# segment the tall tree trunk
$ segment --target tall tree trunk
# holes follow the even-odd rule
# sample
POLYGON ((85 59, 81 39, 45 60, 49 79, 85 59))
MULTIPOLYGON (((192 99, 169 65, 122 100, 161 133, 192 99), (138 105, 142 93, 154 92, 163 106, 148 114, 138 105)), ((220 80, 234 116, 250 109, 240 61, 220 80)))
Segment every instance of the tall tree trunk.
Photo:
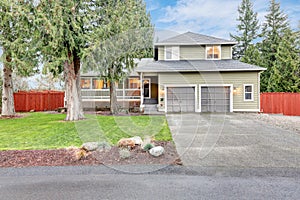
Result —
POLYGON ((116 85, 114 81, 111 81, 110 84, 110 113, 113 114, 118 114, 118 109, 117 98, 116 85))
POLYGON ((12 71, 10 67, 6 64, 11 62, 11 58, 8 54, 6 57, 6 62, 8 63, 4 63, 3 72, 3 79, 2 98, 2 111, 1 115, 4 116, 14 116, 15 114, 14 99, 13 94, 13 90, 12 71))
MULTIPOLYGON (((76 121, 84 118, 82 106, 81 94, 80 81, 80 59, 77 55, 75 51, 73 54, 73 60, 70 64, 67 60, 64 65, 65 83, 66 96, 67 106, 67 115, 65 120, 68 121, 76 121)), ((69 54, 69 57, 71 57, 71 54, 69 54)))

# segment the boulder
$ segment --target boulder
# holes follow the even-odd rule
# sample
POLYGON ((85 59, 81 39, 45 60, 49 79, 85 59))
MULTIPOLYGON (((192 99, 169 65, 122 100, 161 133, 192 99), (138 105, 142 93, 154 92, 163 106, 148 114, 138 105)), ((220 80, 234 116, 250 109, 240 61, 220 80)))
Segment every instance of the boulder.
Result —
POLYGON ((131 138, 135 143, 137 145, 141 145, 143 142, 141 138, 142 137, 136 136, 135 136, 131 138))
POLYGON ((155 146, 157 147, 153 147, 153 148, 149 150, 149 152, 152 156, 157 157, 161 156, 164 152, 164 148, 161 146, 155 146))
POLYGON ((87 151, 93 151, 97 150, 99 145, 98 142, 86 142, 88 143, 84 143, 81 147, 83 149, 87 151))
POLYGON ((118 147, 122 147, 123 148, 125 147, 130 148, 134 148, 135 146, 135 141, 133 139, 129 138, 123 138, 119 140, 118 143, 118 147))

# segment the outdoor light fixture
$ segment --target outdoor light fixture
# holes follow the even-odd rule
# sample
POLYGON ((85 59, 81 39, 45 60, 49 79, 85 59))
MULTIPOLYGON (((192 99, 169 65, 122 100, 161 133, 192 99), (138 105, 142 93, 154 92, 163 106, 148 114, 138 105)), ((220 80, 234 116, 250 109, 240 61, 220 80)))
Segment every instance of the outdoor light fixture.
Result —
POLYGON ((237 88, 235 86, 233 89, 233 94, 236 95, 237 93, 237 88))

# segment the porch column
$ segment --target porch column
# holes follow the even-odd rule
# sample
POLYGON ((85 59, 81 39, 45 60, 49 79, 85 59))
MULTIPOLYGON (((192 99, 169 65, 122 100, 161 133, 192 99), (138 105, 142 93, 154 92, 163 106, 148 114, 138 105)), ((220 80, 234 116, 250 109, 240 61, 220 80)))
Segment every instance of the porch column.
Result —
POLYGON ((143 74, 141 71, 140 76, 140 111, 142 112, 144 109, 144 104, 143 106, 144 101, 143 92, 144 94, 143 89, 143 74))

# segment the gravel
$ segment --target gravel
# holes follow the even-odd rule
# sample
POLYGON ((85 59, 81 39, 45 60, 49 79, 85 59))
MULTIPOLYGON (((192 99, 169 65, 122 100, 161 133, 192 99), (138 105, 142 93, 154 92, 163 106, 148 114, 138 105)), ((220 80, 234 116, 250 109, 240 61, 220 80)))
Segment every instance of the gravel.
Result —
POLYGON ((258 114, 250 113, 246 113, 248 114, 242 114, 248 118, 252 119, 266 122, 271 125, 272 125, 288 130, 296 132, 300 134, 300 116, 288 116, 280 114, 266 114, 262 113, 258 114))

